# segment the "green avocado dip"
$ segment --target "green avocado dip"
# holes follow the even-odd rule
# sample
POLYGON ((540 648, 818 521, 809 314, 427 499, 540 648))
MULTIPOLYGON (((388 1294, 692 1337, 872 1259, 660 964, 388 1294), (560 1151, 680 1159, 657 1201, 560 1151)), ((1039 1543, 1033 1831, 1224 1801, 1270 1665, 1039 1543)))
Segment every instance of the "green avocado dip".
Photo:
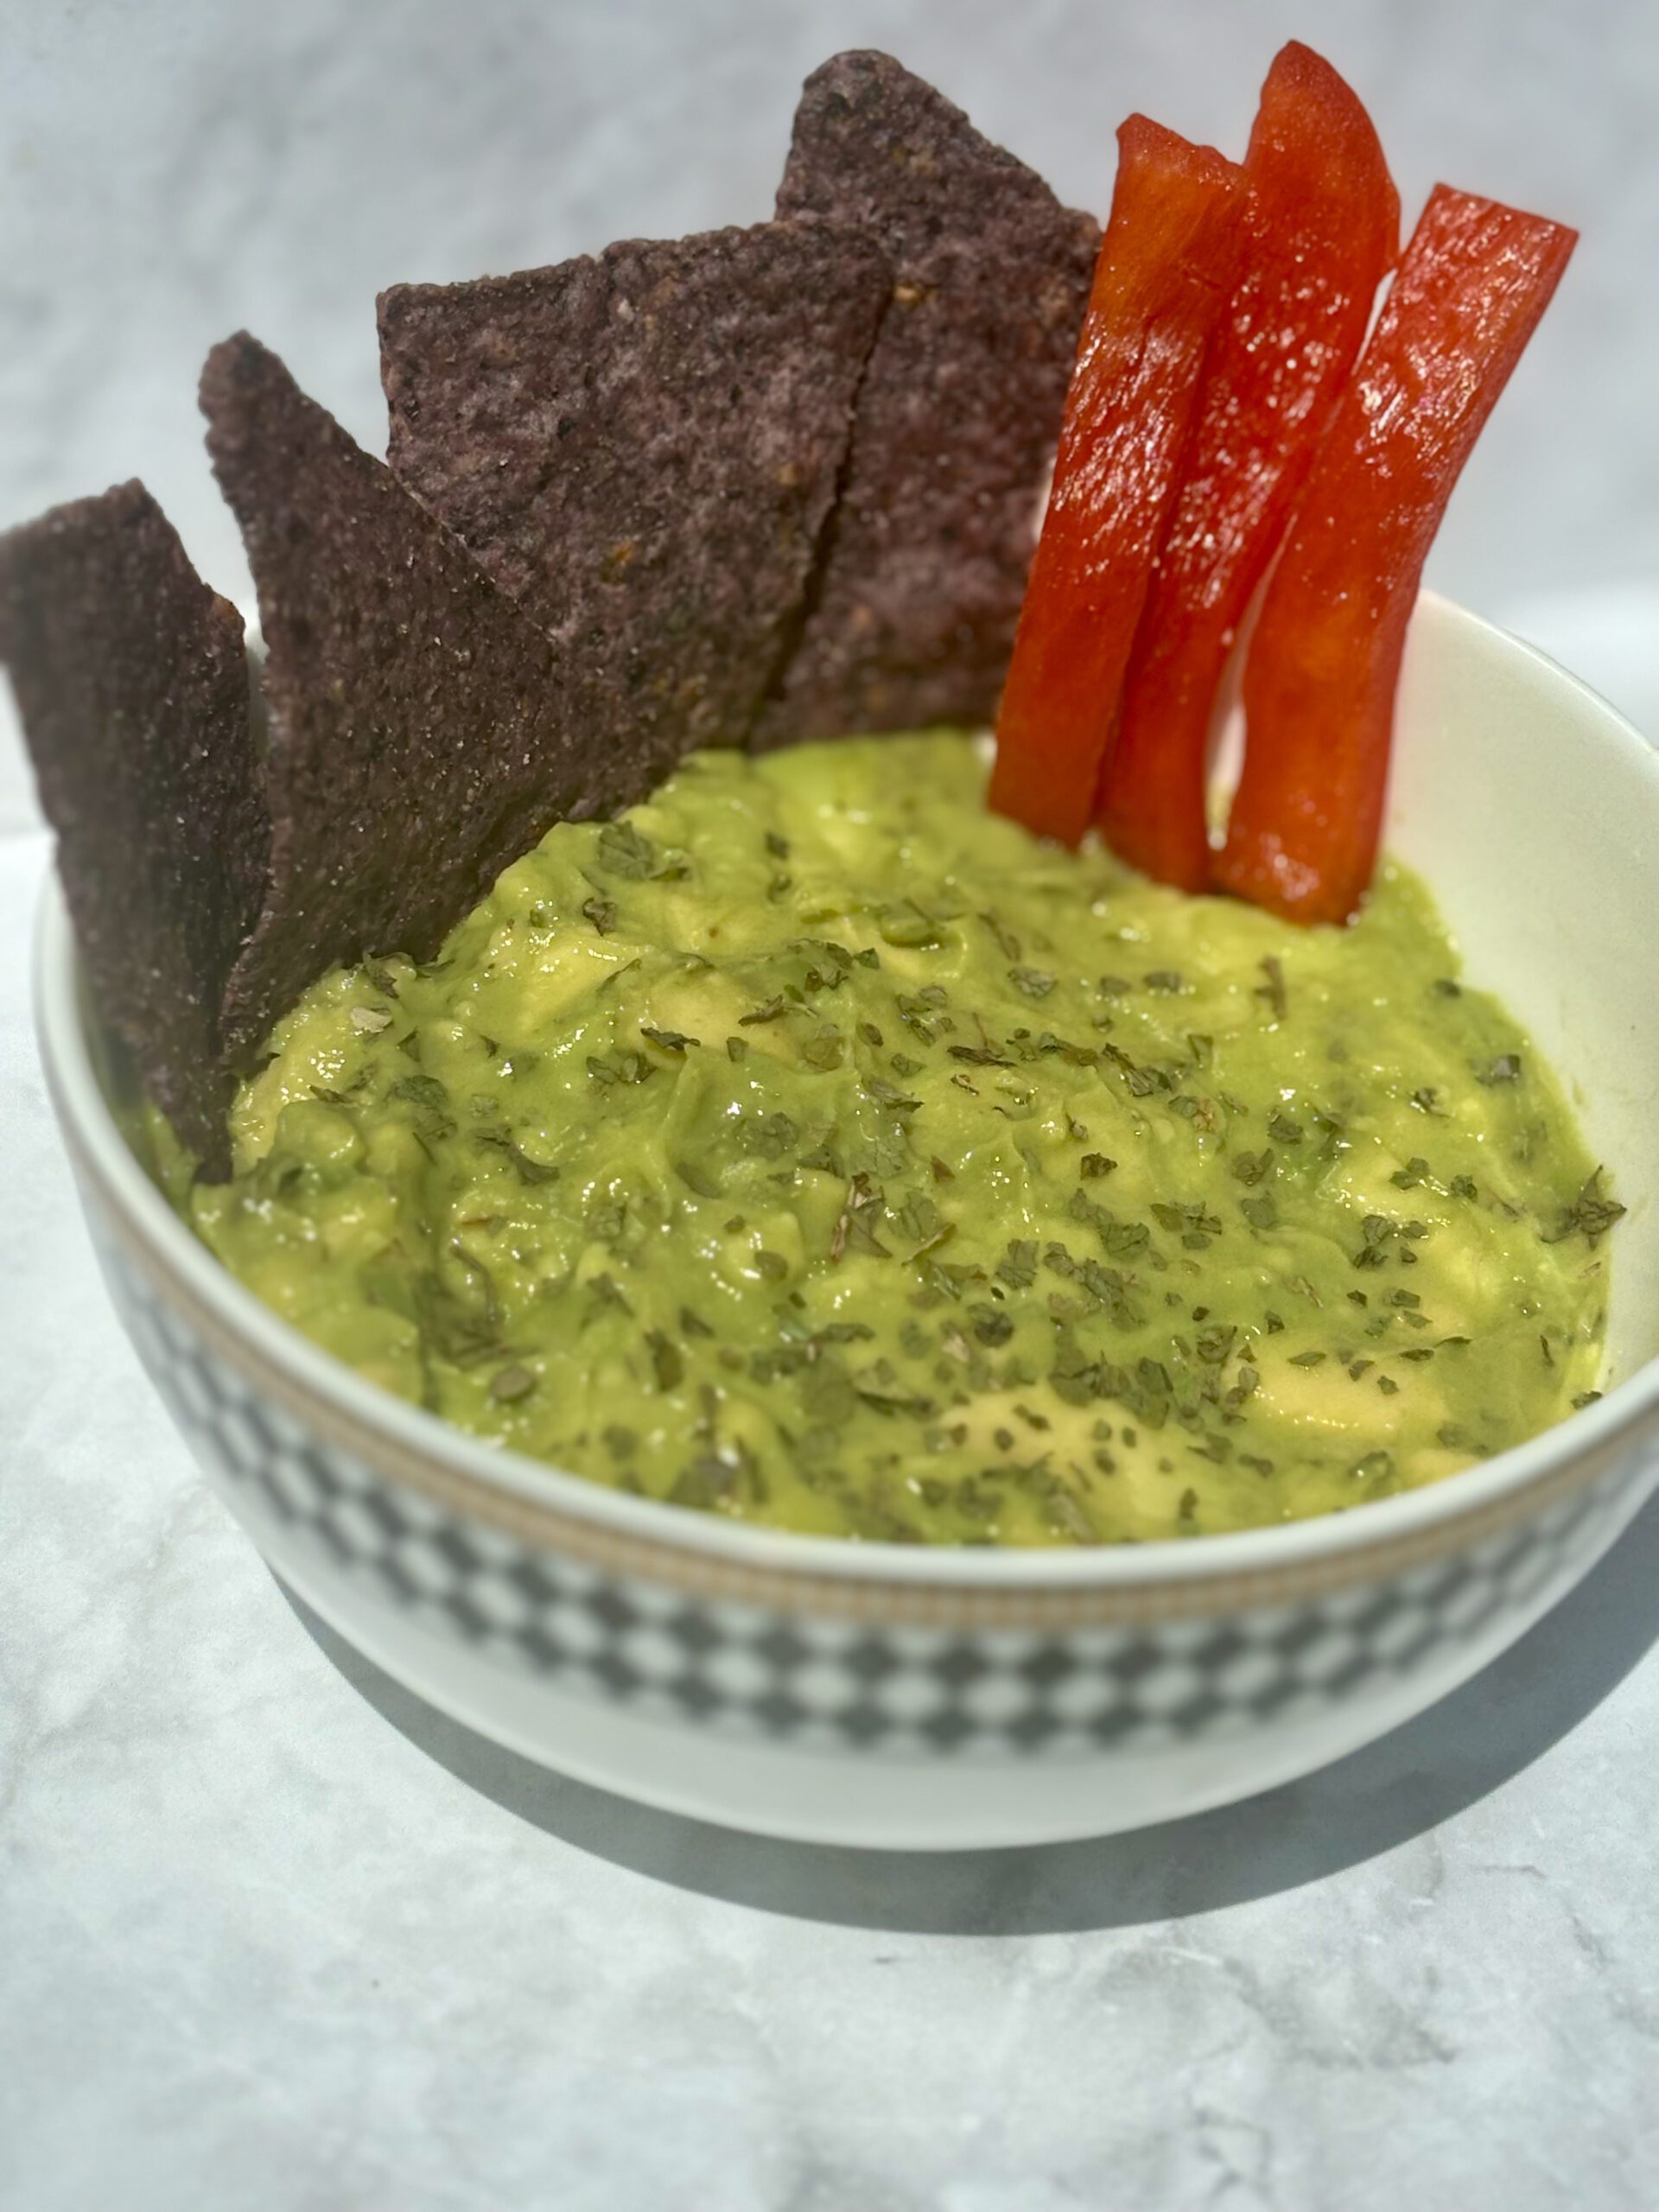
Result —
POLYGON ((1351 930, 1294 929, 1249 906, 1155 887, 1102 853, 1064 854, 984 810, 982 762, 969 739, 940 734, 691 758, 652 801, 611 824, 562 824, 512 868, 423 969, 394 957, 324 977, 283 1021, 232 1109, 235 1179, 205 1186, 175 1152, 167 1177, 176 1202, 225 1265, 282 1316, 363 1375, 473 1433, 617 1488, 778 1528, 874 1539, 1025 1545, 1094 1543, 1233 1530, 1340 1509, 1434 1480, 1544 1428, 1595 1389, 1607 1300, 1607 1198, 1551 1075, 1491 999, 1464 988, 1427 895, 1405 870, 1389 867, 1351 930))

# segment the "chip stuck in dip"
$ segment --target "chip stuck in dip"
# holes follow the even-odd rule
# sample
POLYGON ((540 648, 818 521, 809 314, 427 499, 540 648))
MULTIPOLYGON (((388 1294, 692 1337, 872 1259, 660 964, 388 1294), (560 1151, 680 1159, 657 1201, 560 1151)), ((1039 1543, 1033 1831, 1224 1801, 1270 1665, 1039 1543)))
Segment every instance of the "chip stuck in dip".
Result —
POLYGON ((1363 353, 1372 294, 1397 255, 1397 202, 1369 118, 1329 65, 1294 45, 1275 61, 1243 164, 1132 117, 1105 235, 889 56, 840 54, 807 80, 772 220, 453 285, 392 285, 378 302, 390 457, 369 455, 245 333, 213 350, 200 386, 212 464, 245 537, 266 653, 252 702, 239 617, 202 583, 142 485, 59 510, 0 540, 0 625, 91 985, 148 1093, 135 1142, 202 1242, 282 1316, 362 1375, 480 1438, 639 1496, 789 1530, 909 1543, 1088 1544, 1211 1534, 1341 1509, 1440 1478, 1528 1437, 1596 1393, 1618 1203, 1528 1037, 1459 972, 1426 888, 1376 854, 1399 636, 1452 481, 1567 261, 1571 232, 1470 195, 1436 193, 1363 353), (1244 601, 1279 558, 1248 670, 1245 782, 1224 845, 1204 817, 1210 719, 1244 601), (1406 363, 1422 368, 1426 420, 1372 419, 1406 363))

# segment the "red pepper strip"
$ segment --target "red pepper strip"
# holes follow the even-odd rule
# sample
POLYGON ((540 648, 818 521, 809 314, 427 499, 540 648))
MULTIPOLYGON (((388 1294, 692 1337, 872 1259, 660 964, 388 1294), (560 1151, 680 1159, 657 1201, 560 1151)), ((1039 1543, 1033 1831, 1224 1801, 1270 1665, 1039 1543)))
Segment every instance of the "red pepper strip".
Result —
POLYGON ((1325 60, 1294 41, 1282 48, 1268 72, 1243 166, 1249 189, 1243 219, 1243 263, 1237 287, 1214 335, 1174 512, 1137 632, 1117 736, 1103 781, 1098 819, 1113 849, 1147 874, 1193 893, 1205 887, 1211 865, 1205 806, 1211 714, 1231 645, 1364 338, 1378 284, 1398 257, 1399 201, 1375 130, 1357 96, 1325 60))
POLYGON ((1573 230, 1489 200, 1437 186, 1412 238, 1378 323, 1311 471, 1249 651, 1243 681, 1247 741, 1244 767, 1215 877, 1221 886, 1294 920, 1341 922, 1352 915, 1371 877, 1382 826, 1397 673, 1423 564, 1458 474, 1554 291, 1577 238, 1573 230))
POLYGON ((1063 422, 1052 491, 1027 589, 998 721, 998 753, 988 794, 992 807, 1071 846, 1089 825, 1133 639, 1173 491, 1178 460, 1197 395, 1206 340, 1235 279, 1243 173, 1210 148, 1197 147, 1139 115, 1120 128, 1118 174, 1063 422))

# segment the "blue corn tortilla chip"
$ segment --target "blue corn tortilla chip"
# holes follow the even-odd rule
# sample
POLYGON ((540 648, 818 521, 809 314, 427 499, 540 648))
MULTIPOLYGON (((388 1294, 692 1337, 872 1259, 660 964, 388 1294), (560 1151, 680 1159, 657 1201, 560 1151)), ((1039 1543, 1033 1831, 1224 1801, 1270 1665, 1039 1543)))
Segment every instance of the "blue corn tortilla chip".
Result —
POLYGON ((628 754, 653 781, 695 745, 742 743, 798 629, 806 585, 847 451, 855 391, 891 288, 887 258, 868 232, 829 223, 774 223, 661 242, 628 242, 554 267, 450 286, 397 286, 380 296, 379 323, 392 468, 579 668, 593 741, 628 754))
POLYGON ((886 248, 895 270, 894 290, 860 391, 849 463, 799 640, 756 732, 762 747, 845 733, 994 720, 1012 644, 1100 239, 1093 219, 1063 207, 1035 173, 982 137, 950 101, 883 53, 851 51, 832 58, 805 81, 776 210, 781 219, 813 215, 863 226, 886 248))
POLYGON ((213 1175, 229 1166, 224 1119, 232 1077, 309 983, 330 965, 395 949, 426 958, 499 873, 558 819, 613 811, 645 796, 690 747, 990 716, 1010 642, 1097 235, 941 98, 882 55, 846 54, 808 80, 776 222, 677 241, 626 243, 560 267, 461 286, 396 288, 379 304, 395 474, 362 452, 245 334, 214 350, 201 385, 213 464, 246 538, 268 645, 269 761, 257 760, 239 617, 196 579, 164 517, 137 484, 56 512, 0 542, 0 626, 92 983, 154 1096, 213 1175))
POLYGON ((8 664, 45 811, 59 838, 58 866, 89 982, 104 1019, 125 1046, 148 1090, 211 1178, 230 1173, 226 1116, 232 1085, 223 1057, 219 1005, 229 974, 254 925, 263 896, 269 826, 249 712, 249 677, 241 616, 199 580, 172 525, 140 482, 60 507, 0 539, 0 654, 8 664))
POLYGON ((244 333, 214 348, 204 370, 200 391, 213 467, 242 529, 257 590, 267 653, 264 686, 270 727, 267 779, 272 828, 268 895, 251 938, 229 979, 222 1018, 226 1047, 245 1059, 316 976, 333 965, 394 950, 426 959, 499 874, 561 818, 612 810, 645 795, 636 763, 575 735, 560 656, 544 635, 500 592, 452 535, 297 385, 276 355, 244 333))

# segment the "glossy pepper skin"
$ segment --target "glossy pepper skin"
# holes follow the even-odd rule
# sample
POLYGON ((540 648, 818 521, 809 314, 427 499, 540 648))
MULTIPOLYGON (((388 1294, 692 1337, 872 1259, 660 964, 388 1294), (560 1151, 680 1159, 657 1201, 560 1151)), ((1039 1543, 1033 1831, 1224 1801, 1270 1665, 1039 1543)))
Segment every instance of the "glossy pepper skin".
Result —
POLYGON ((1426 556, 1457 477, 1559 281, 1577 238, 1571 229, 1484 199, 1437 186, 1409 244, 1380 319, 1310 472, 1248 652, 1243 681, 1247 754, 1215 875, 1218 885, 1297 922, 1344 922, 1353 915, 1373 872, 1383 813, 1395 695, 1405 637, 1426 556))
POLYGON ((1211 149, 1196 147, 1142 116, 1132 116, 1119 130, 1119 169, 1063 422, 1052 491, 1027 589, 999 715, 990 804, 1035 830, 1075 846, 1092 818, 1103 757, 1116 719, 1125 669, 1173 496, 1181 448, 1190 424, 1209 334, 1233 284, 1245 187, 1243 171, 1211 149))
POLYGON ((1248 183, 1239 281, 1214 333, 1174 508, 1136 635, 1117 736, 1103 775, 1098 819, 1112 848, 1146 874, 1193 893, 1205 887, 1211 863, 1205 804, 1211 714, 1229 653, 1363 340, 1378 285, 1398 257, 1399 201, 1375 130, 1357 97, 1326 61, 1294 41, 1279 53, 1268 74, 1243 166, 1248 183))

